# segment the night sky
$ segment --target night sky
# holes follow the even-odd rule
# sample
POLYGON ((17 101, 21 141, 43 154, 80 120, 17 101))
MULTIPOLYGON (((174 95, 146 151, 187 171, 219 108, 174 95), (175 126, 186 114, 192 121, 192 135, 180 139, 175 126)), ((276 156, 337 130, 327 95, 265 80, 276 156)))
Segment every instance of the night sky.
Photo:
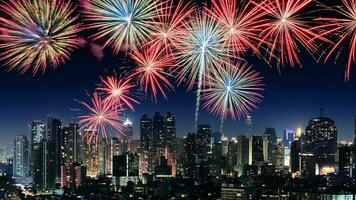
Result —
MULTIPOLYGON (((261 135, 266 127, 275 127, 280 138, 284 129, 295 129, 300 126, 304 129, 309 120, 320 115, 319 108, 324 107, 324 115, 334 119, 339 130, 339 139, 352 139, 354 135, 354 120, 356 116, 356 74, 354 69, 349 82, 344 82, 345 57, 341 56, 335 65, 332 60, 325 64, 319 64, 300 48, 303 67, 292 68, 287 66, 282 69, 280 74, 276 67, 271 67, 262 61, 253 56, 249 56, 248 60, 265 78, 266 89, 263 93, 264 98, 258 109, 251 113, 253 120, 253 132, 261 135)), ((124 55, 114 56, 109 48, 105 49, 102 62, 96 59, 87 46, 78 49, 71 55, 71 60, 55 69, 48 69, 44 74, 40 73, 33 76, 30 71, 23 75, 15 71, 8 72, 5 66, 0 66, 0 148, 9 145, 15 136, 21 134, 27 134, 27 122, 34 120, 46 120, 46 115, 51 114, 63 120, 65 124, 76 120, 77 116, 81 113, 79 109, 83 108, 75 99, 89 101, 87 92, 91 93, 101 77, 115 72, 118 74, 132 66, 124 55)), ((193 130, 194 123, 195 95, 193 91, 186 91, 186 87, 183 85, 176 88, 176 91, 167 93, 169 99, 165 100, 159 95, 157 102, 152 102, 151 98, 143 99, 141 104, 135 107, 136 111, 126 113, 133 123, 135 136, 139 137, 139 118, 144 113, 152 114, 156 111, 164 112, 171 111, 176 116, 177 126, 177 134, 182 137, 193 130)), ((244 134, 244 118, 234 121, 227 119, 223 132, 230 136, 235 136, 239 134, 244 134)), ((199 122, 211 124, 214 130, 218 130, 220 119, 205 111, 200 112, 199 122)))
MULTIPOLYGON (((248 61, 254 64, 254 68, 262 73, 265 78, 266 89, 263 93, 264 97, 263 103, 259 105, 259 109, 251 113, 253 120, 253 132, 261 134, 266 127, 275 127, 280 136, 284 129, 294 129, 300 126, 304 129, 309 119, 319 115, 319 109, 323 106, 325 115, 334 119, 339 130, 339 139, 353 139, 354 127, 353 121, 356 116, 356 95, 355 72, 351 77, 351 81, 344 82, 344 65, 331 63, 323 64, 318 64, 308 56, 302 56, 303 67, 285 67, 280 74, 276 68, 272 68, 252 56, 248 61)), ((98 62, 87 48, 81 48, 74 52, 70 61, 54 70, 49 70, 43 74, 33 76, 30 72, 20 76, 16 71, 8 72, 3 67, 0 76, 0 91, 1 95, 0 102, 0 146, 8 145, 17 134, 27 134, 27 123, 32 120, 40 119, 46 120, 46 114, 52 114, 60 118, 66 123, 75 121, 80 112, 81 105, 75 100, 89 100, 86 92, 91 92, 99 80, 99 76, 103 76, 114 72, 118 73, 130 67, 130 62, 125 62, 124 55, 113 56, 109 49, 104 52, 105 58, 98 62)), ((137 112, 129 112, 125 114, 134 122, 134 136, 139 137, 139 118, 144 112, 152 115, 154 111, 166 112, 170 111, 175 114, 177 122, 177 134, 182 136, 193 130, 194 120, 195 93, 186 90, 186 86, 180 86, 173 92, 168 92, 168 101, 159 96, 157 103, 148 98, 135 108, 137 112)), ((235 121, 227 120, 223 131, 230 136, 244 133, 243 127, 245 118, 235 121)), ((213 116, 207 112, 200 111, 200 123, 207 123, 212 124, 214 130, 218 130, 219 124, 219 118, 213 116)))

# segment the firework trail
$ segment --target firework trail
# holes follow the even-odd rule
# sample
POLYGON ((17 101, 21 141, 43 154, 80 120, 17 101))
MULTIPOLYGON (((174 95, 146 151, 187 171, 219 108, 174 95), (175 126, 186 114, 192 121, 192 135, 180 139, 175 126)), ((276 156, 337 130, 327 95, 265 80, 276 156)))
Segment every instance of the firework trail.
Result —
POLYGON ((212 8, 208 11, 212 18, 222 24, 222 28, 224 32, 225 40, 227 46, 231 47, 233 51, 239 55, 246 52, 246 50, 250 50, 254 53, 262 58, 260 50, 256 44, 266 42, 261 39, 258 33, 263 31, 260 26, 264 21, 265 11, 260 8, 256 6, 250 1, 246 2, 242 0, 238 1, 234 0, 212 0, 212 8))
POLYGON ((104 78, 101 78, 101 82, 97 88, 95 89, 99 92, 103 92, 105 97, 104 101, 109 104, 113 107, 118 107, 118 104, 122 109, 122 106, 126 105, 127 106, 132 110, 134 111, 133 103, 138 104, 140 103, 134 98, 132 90, 135 86, 130 78, 119 78, 115 76, 108 76, 104 78))
POLYGON ((321 29, 321 35, 329 35, 336 36, 337 40, 331 49, 327 54, 325 58, 325 63, 332 55, 332 54, 338 51, 341 51, 343 44, 344 46, 345 41, 349 41, 349 49, 348 56, 345 73, 345 79, 348 80, 350 79, 350 74, 352 65, 356 60, 356 0, 342 0, 344 6, 337 6, 333 9, 341 17, 323 17, 315 20, 326 23, 315 28, 317 29, 321 29))
POLYGON ((248 115, 249 111, 252 111, 252 108, 257 108, 257 104, 260 103, 263 97, 260 93, 263 89, 262 76, 257 72, 251 69, 252 66, 248 66, 246 62, 242 64, 239 60, 235 65, 226 65, 221 69, 214 71, 213 75, 207 77, 205 89, 202 90, 202 99, 204 102, 203 107, 210 111, 212 113, 221 117, 221 122, 220 131, 222 131, 223 123, 229 114, 233 120, 234 118, 248 115))
POLYGON ((231 55, 231 52, 229 47, 225 45, 225 40, 224 33, 220 25, 204 12, 203 14, 196 14, 195 18, 189 23, 184 25, 187 31, 179 37, 179 46, 180 50, 177 54, 178 63, 176 69, 179 84, 180 83, 187 80, 188 84, 188 89, 191 90, 196 82, 198 82, 196 96, 195 126, 197 128, 198 119, 200 104, 200 97, 202 86, 205 81, 205 77, 209 77, 209 75, 213 69, 221 67, 231 55))
POLYGON ((60 0, 10 0, 1 4, 0 8, 4 14, 0 19, 0 42, 1 56, 0 60, 5 60, 5 65, 8 65, 10 70, 17 70, 21 73, 31 70, 34 75, 40 70, 44 72, 49 65, 54 68, 68 60, 71 52, 77 47, 77 33, 80 31, 78 22, 76 24, 77 17, 72 17, 74 9, 71 3, 60 0))
POLYGON ((111 46, 117 55, 122 48, 127 50, 136 48, 149 39, 149 35, 152 31, 154 27, 154 19, 156 18, 160 5, 158 0, 89 0, 81 5, 85 8, 84 12, 85 20, 89 23, 87 27, 96 30, 96 33, 92 36, 94 40, 102 39, 105 40, 104 47, 111 46))
MULTIPOLYGON (((318 47, 315 41, 317 39, 325 42, 329 41, 322 37, 311 28, 310 23, 301 17, 302 11, 309 7, 313 1, 311 0, 285 1, 287 0, 267 0, 254 4, 268 14, 264 24, 260 25, 263 30, 260 34, 261 40, 269 45, 264 45, 268 53, 268 60, 271 61, 273 57, 278 58, 278 63, 281 62, 282 66, 288 63, 292 66, 301 65, 298 55, 299 50, 297 45, 300 44, 312 55, 318 52, 318 47)), ((263 46, 263 42, 260 42, 259 47, 263 46)))
POLYGON ((138 50, 134 49, 130 55, 132 59, 136 62, 137 66, 134 70, 130 76, 130 78, 137 78, 138 82, 144 89, 145 93, 147 97, 148 90, 151 90, 154 99, 156 100, 159 91, 166 99, 167 97, 164 88, 168 89, 173 90, 174 88, 167 78, 170 74, 165 70, 174 65, 174 57, 164 54, 165 49, 161 49, 154 46, 150 47, 146 47, 142 48, 142 52, 138 50))
POLYGON ((88 143, 91 144, 92 140, 95 138, 97 144, 101 133, 101 137, 107 141, 107 136, 109 131, 113 131, 118 132, 123 134, 123 130, 122 123, 123 119, 121 115, 123 110, 119 107, 113 108, 111 104, 106 102, 96 93, 94 93, 91 102, 92 106, 83 101, 79 102, 88 110, 88 114, 79 116, 79 123, 81 128, 87 130, 83 137, 84 138, 88 137, 88 143))
POLYGON ((183 0, 179 0, 177 4, 174 0, 168 0, 164 2, 161 1, 160 8, 158 11, 157 19, 154 24, 152 38, 147 44, 147 45, 162 49, 165 48, 167 54, 173 54, 173 48, 177 49, 179 36, 183 34, 186 30, 183 23, 188 23, 187 18, 194 12, 195 8, 189 4, 185 5, 183 4, 183 0))

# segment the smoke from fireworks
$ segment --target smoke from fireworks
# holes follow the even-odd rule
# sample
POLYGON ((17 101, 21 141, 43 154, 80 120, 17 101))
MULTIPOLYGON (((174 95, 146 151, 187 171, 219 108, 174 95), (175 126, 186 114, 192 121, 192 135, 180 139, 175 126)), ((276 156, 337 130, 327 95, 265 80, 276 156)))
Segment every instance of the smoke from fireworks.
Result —
POLYGON ((122 123, 123 119, 121 115, 123 110, 118 106, 113 108, 111 104, 106 102, 96 93, 94 93, 91 102, 92 106, 83 101, 79 102, 88 110, 88 114, 79 116, 79 123, 82 129, 87 130, 83 136, 83 138, 88 137, 88 143, 91 144, 94 138, 97 144, 100 135, 97 135, 97 133, 102 135, 100 136, 107 142, 108 134, 112 131, 118 133, 123 133, 122 123), (89 133, 91 135, 85 135, 89 133))
POLYGON ((251 70, 251 66, 249 66, 245 63, 238 62, 233 66, 227 65, 218 70, 214 71, 213 75, 207 77, 206 85, 202 92, 202 99, 204 102, 203 107, 211 111, 212 113, 221 117, 221 124, 226 118, 229 114, 233 120, 236 117, 247 116, 252 109, 257 107, 257 104, 261 102, 262 96, 260 93, 263 89, 262 78, 258 72, 251 70))
POLYGON ((138 104, 140 103, 134 98, 132 89, 133 90, 135 86, 129 78, 118 78, 114 76, 109 76, 105 78, 101 78, 101 84, 97 87, 97 91, 99 92, 103 92, 105 97, 105 101, 110 104, 114 107, 126 105, 127 106, 132 110, 134 110, 133 103, 138 104))
POLYGON ((164 49, 153 47, 146 47, 142 48, 142 52, 138 50, 134 49, 132 53, 130 54, 132 59, 136 62, 137 66, 129 77, 133 77, 137 78, 138 82, 144 89, 145 94, 147 95, 150 89, 155 100, 159 91, 167 99, 164 88, 168 89, 173 90, 173 87, 167 78, 167 77, 171 75, 167 72, 167 68, 174 64, 174 59, 172 56, 164 54, 164 49))
POLYGON ((318 29, 322 29, 322 35, 327 35, 331 34, 335 36, 336 35, 337 40, 325 58, 325 62, 330 58, 332 54, 340 50, 345 43, 349 45, 349 49, 347 62, 346 66, 345 75, 346 80, 350 80, 350 74, 352 65, 356 60, 356 0, 342 0, 344 6, 336 6, 335 11, 341 16, 340 18, 334 17, 325 17, 319 18, 316 20, 327 23, 316 28, 318 29))
POLYGON ((5 60, 5 65, 8 65, 10 70, 14 69, 23 73, 31 69, 34 74, 40 70, 44 72, 48 66, 55 67, 69 59, 70 53, 77 47, 76 38, 79 31, 78 24, 76 23, 77 17, 72 17, 74 8, 70 2, 61 0, 34 0, 30 1, 24 0, 11 0, 8 2, 2 2, 1 9, 6 15, 0 17, 0 42, 1 40, 0 48, 2 51, 0 54, 1 60, 5 60))
POLYGON ((92 36, 94 40, 103 39, 105 42, 103 47, 111 46, 116 54, 123 48, 127 49, 139 46, 149 38, 149 34, 152 32, 154 24, 154 19, 157 15, 159 3, 157 0, 125 0, 127 1, 119 0, 90 0, 83 4, 85 17, 88 23, 88 28, 95 29, 96 33, 92 36))
POLYGON ((186 81, 188 82, 188 89, 192 89, 195 83, 197 82, 196 102, 195 121, 195 126, 197 127, 199 107, 200 107, 200 95, 203 83, 205 82, 205 77, 208 77, 211 71, 215 68, 219 68, 228 59, 231 54, 230 49, 225 43, 224 33, 220 25, 205 13, 201 14, 197 14, 191 23, 186 24, 185 27, 188 30, 183 34, 179 40, 180 51, 177 55, 178 61, 178 66, 176 70, 178 74, 179 83, 186 81))

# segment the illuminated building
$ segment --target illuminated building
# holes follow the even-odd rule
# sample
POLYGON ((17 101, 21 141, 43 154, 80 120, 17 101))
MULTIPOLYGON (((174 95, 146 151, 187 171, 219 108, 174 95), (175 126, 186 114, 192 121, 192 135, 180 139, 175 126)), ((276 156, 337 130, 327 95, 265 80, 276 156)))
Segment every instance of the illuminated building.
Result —
POLYGON ((283 143, 284 147, 286 147, 290 148, 292 141, 293 143, 294 137, 294 131, 292 130, 284 130, 283 137, 283 143))
POLYGON ((174 150, 175 146, 176 132, 175 117, 171 114, 173 113, 168 112, 166 115, 165 122, 165 126, 166 142, 167 148, 174 150))
POLYGON ((237 137, 237 141, 238 145, 237 150, 237 159, 238 159, 237 163, 242 166, 246 164, 249 164, 250 150, 249 152, 250 143, 250 139, 247 137, 242 135, 237 137))
POLYGON ((296 132, 294 139, 295 140, 291 143, 290 160, 290 169, 292 173, 296 173, 298 172, 300 167, 299 166, 299 156, 301 152, 302 154, 302 136, 301 129, 298 129, 296 132))
POLYGON ((306 127, 305 142, 305 151, 310 152, 314 154, 316 163, 327 164, 331 164, 335 163, 335 159, 337 151, 337 129, 335 125, 334 121, 328 118, 322 116, 320 117, 311 119, 308 126, 306 127))
POLYGON ((250 164, 258 166, 262 165, 265 162, 267 162, 268 157, 268 143, 267 138, 264 137, 260 135, 253 135, 250 140, 251 160, 250 164))
POLYGON ((130 143, 133 138, 133 133, 132 122, 127 118, 123 125, 124 125, 123 128, 123 152, 129 152, 130 150, 130 143))
POLYGON ((28 141, 26 136, 24 135, 20 135, 22 136, 16 136, 14 141, 13 152, 13 176, 27 177, 29 174, 29 163, 28 150, 29 152, 28 145, 28 141))
MULTIPOLYGON (((98 171, 99 167, 99 144, 97 143, 88 144, 88 141, 86 137, 84 140, 84 146, 85 150, 84 155, 84 163, 87 168, 86 173, 87 176, 93 178, 94 178, 98 177, 99 173, 98 171)), ((90 135, 91 134, 90 132, 94 131, 95 133, 93 134, 97 134, 99 133, 95 130, 86 130, 84 134, 90 135)))
POLYGON ((163 148, 166 146, 165 129, 165 120, 163 116, 158 112, 155 112, 154 116, 153 117, 153 138, 153 146, 156 147, 163 148))
POLYGON ((273 148, 277 145, 277 136, 276 132, 274 128, 266 128, 264 134, 265 138, 266 137, 268 141, 268 160, 270 161, 273 148))
POLYGON ((140 122, 140 133, 141 149, 145 150, 149 150, 152 144, 152 119, 150 118, 145 114, 144 114, 141 119, 140 122))
POLYGON ((195 134, 193 133, 188 133, 188 134, 184 139, 184 145, 183 149, 184 149, 183 167, 184 177, 194 179, 196 175, 196 145, 195 134))
POLYGON ((197 133, 195 138, 196 140, 196 156, 197 160, 196 161, 197 175, 197 179, 203 182, 207 180, 204 179, 208 176, 209 172, 208 161, 208 154, 210 151, 211 130, 211 125, 201 124, 203 125, 198 125, 197 133))
POLYGON ((353 146, 343 145, 338 147, 339 159, 338 168, 339 166, 339 174, 343 176, 353 177, 352 176, 352 156, 353 146))

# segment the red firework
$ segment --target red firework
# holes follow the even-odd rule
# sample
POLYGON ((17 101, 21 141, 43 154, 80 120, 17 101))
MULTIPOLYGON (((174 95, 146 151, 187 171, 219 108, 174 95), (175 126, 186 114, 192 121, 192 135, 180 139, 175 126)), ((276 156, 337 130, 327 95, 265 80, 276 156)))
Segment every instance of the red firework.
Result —
MULTIPOLYGON (((260 26, 263 30, 260 34, 261 40, 269 44, 264 46, 268 52, 268 60, 271 61, 273 57, 278 58, 282 65, 288 62, 291 66, 295 66, 296 64, 301 65, 298 55, 299 50, 297 45, 300 44, 311 54, 318 52, 318 47, 315 41, 317 39, 327 42, 329 41, 323 38, 310 27, 310 23, 301 17, 302 13, 313 1, 311 0, 300 0, 296 1, 284 0, 267 0, 254 4, 267 14, 265 22, 260 26)), ((259 46, 263 46, 263 42, 260 42, 259 46)))
POLYGON ((150 46, 154 46, 157 48, 166 49, 166 53, 172 54, 173 48, 178 48, 178 44, 177 46, 179 36, 183 34, 186 30, 183 23, 188 23, 186 19, 194 12, 195 8, 189 4, 184 5, 182 0, 177 3, 173 0, 163 1, 161 0, 159 7, 157 16, 157 20, 155 21, 152 35, 152 39, 146 44, 150 46))
POLYGON ((336 36, 337 40, 331 49, 327 54, 325 58, 325 62, 335 53, 339 51, 347 40, 349 45, 349 50, 347 63, 345 73, 345 77, 348 81, 350 77, 351 68, 353 63, 356 62, 356 0, 342 0, 344 5, 335 7, 335 11, 339 14, 340 17, 324 17, 316 19, 316 21, 319 21, 327 23, 319 26, 315 29, 322 29, 321 35, 329 35, 336 36))
POLYGON ((152 94, 155 100, 159 91, 167 99, 164 89, 165 88, 173 90, 175 88, 171 84, 167 78, 170 74, 165 70, 174 64, 174 57, 170 55, 164 55, 164 51, 157 47, 153 46, 149 48, 148 47, 142 48, 142 52, 138 51, 140 50, 133 49, 132 53, 130 54, 132 59, 136 62, 137 66, 133 72, 129 77, 136 77, 139 83, 144 89, 146 95, 147 95, 149 88, 152 92, 152 94))
POLYGON ((212 8, 208 11, 212 17, 217 21, 223 25, 223 29, 225 33, 226 43, 227 46, 233 49, 233 51, 239 54, 245 52, 245 50, 252 50, 256 54, 260 56, 261 55, 260 50, 256 44, 265 42, 259 37, 258 33, 262 31, 260 25, 263 24, 265 12, 257 6, 256 6, 251 2, 244 3, 243 1, 229 0, 212 0, 212 8))
POLYGON ((97 143, 101 133, 103 139, 107 140, 108 131, 115 131, 123 134, 123 130, 122 123, 123 119, 121 116, 123 110, 119 107, 112 107, 112 105, 106 102, 95 92, 91 101, 92 106, 83 101, 79 102, 88 110, 88 114, 79 116, 79 123, 82 129, 85 129, 86 131, 83 137, 88 137, 88 143, 90 144, 95 137, 97 143))
POLYGON ((134 98, 133 93, 132 91, 135 86, 132 82, 130 78, 120 78, 120 79, 114 76, 109 76, 105 78, 101 78, 101 84, 97 87, 97 91, 102 92, 103 92, 106 98, 105 99, 106 102, 115 107, 118 105, 122 106, 125 105, 129 107, 130 109, 134 111, 133 103, 138 104, 140 103, 134 98))

